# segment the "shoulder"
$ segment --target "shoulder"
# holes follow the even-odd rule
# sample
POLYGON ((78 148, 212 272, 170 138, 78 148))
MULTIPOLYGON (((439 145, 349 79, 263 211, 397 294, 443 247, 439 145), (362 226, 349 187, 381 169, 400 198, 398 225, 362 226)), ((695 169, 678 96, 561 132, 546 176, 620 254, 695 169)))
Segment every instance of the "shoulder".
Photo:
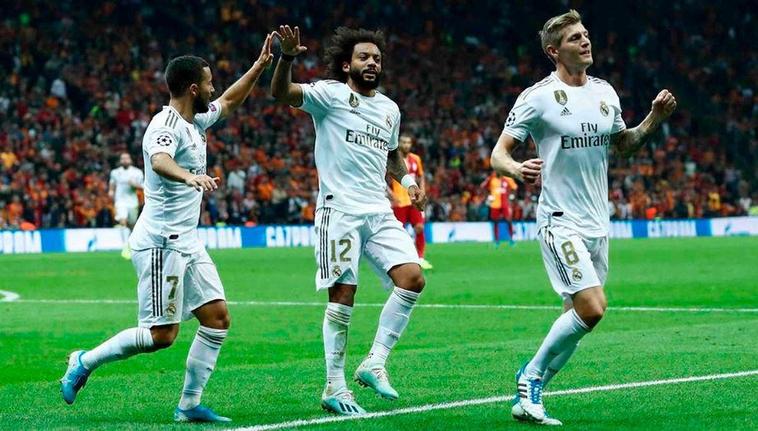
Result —
POLYGON ((555 79, 552 75, 548 75, 548 76, 531 86, 526 89, 519 95, 519 99, 523 102, 532 103, 541 96, 551 89, 552 85, 556 83, 555 79))
POLYGON ((597 91, 605 93, 611 95, 616 98, 618 98, 617 94, 615 90, 611 84, 605 80, 592 76, 588 76, 588 80, 597 90, 597 91))
POLYGON ((164 109, 153 116, 146 131, 146 135, 150 132, 155 132, 159 130, 164 131, 169 129, 178 133, 179 116, 172 110, 164 107, 164 109))
POLYGON ((303 86, 311 88, 322 89, 329 91, 337 91, 342 90, 348 86, 343 82, 331 79, 324 79, 322 80, 314 81, 300 84, 303 86))
POLYGON ((587 77, 589 82, 591 82, 596 85, 600 86, 601 88, 606 87, 604 88, 609 88, 612 90, 613 88, 610 83, 607 82, 607 81, 600 78, 588 75, 587 77))
POLYGON ((400 114, 400 109, 396 102, 387 96, 383 93, 377 91, 376 93, 377 101, 388 106, 392 111, 398 115, 400 114))

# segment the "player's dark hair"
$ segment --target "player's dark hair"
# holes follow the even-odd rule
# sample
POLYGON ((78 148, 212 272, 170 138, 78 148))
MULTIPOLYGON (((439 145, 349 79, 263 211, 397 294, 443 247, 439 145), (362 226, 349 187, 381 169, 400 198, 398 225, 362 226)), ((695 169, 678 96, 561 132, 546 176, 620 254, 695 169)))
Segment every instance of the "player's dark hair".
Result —
POLYGON ((361 43, 372 43, 377 46, 382 56, 384 56, 386 45, 384 33, 380 30, 352 29, 345 27, 339 27, 335 31, 330 44, 326 49, 324 55, 324 60, 327 65, 327 74, 329 78, 343 82, 347 82, 348 74, 342 70, 343 63, 350 63, 355 45, 361 43))
POLYGON ((192 84, 200 84, 203 77, 203 68, 210 66, 204 59, 199 57, 190 55, 184 55, 172 59, 167 66, 165 73, 165 78, 171 95, 175 97, 181 97, 192 84))

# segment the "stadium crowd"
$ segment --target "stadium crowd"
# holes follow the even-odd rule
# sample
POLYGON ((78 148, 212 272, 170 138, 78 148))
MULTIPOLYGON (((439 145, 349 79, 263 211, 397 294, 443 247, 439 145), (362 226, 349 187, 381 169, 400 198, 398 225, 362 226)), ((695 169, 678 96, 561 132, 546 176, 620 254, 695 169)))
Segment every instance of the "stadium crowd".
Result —
MULTIPOLYGON (((141 137, 150 119, 169 99, 162 73, 170 57, 191 52, 210 61, 218 94, 253 63, 266 32, 283 23, 299 24, 309 51, 296 61, 293 73, 296 81, 309 82, 325 75, 319 56, 333 29, 341 25, 385 28, 389 43, 382 89, 400 105, 403 115, 402 131, 415 137, 414 151, 424 160, 430 201, 426 214, 431 221, 487 220, 487 191, 479 186, 490 173, 489 157, 510 108, 521 91, 549 73, 553 67, 543 55, 535 34, 547 17, 566 10, 567 2, 555 1, 552 7, 478 0, 475 7, 464 1, 261 1, 143 2, 139 0, 95 3, 45 0, 32 3, 12 0, 4 9, 0 34, 0 229, 113 225, 113 208, 107 192, 109 174, 122 152, 129 152, 142 168, 141 137)), ((668 87, 679 99, 679 109, 652 142, 630 159, 610 154, 609 201, 613 218, 673 218, 730 216, 757 212, 758 200, 756 176, 758 149, 755 127, 758 73, 758 58, 751 35, 755 24, 749 1, 723 11, 705 1, 675 0, 667 2, 643 0, 612 8, 598 2, 577 5, 591 34, 595 63, 589 73, 610 81, 619 92, 627 125, 636 125, 646 114, 657 91, 668 87)), ((208 132, 208 175, 225 178, 220 191, 206 197, 200 224, 312 223, 318 183, 312 156, 314 134, 310 116, 291 108, 276 106, 268 94, 269 71, 249 99, 234 115, 208 132)), ((512 197, 515 219, 533 219, 539 189, 521 185, 512 197)), ((537 154, 532 142, 520 148, 519 158, 537 154)))

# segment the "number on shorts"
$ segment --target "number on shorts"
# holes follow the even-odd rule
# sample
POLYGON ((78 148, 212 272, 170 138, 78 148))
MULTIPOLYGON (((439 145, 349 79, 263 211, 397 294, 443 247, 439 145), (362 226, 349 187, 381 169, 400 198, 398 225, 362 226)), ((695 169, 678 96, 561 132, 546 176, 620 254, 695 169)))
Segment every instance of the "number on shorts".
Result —
MULTIPOLYGON (((339 256, 341 262, 350 262, 351 258, 346 255, 351 250, 352 244, 350 239, 342 239, 338 242, 340 246, 345 246, 339 256)), ((331 262, 337 262, 336 253, 336 241, 331 239, 331 262)))
POLYGON ((573 265, 575 264, 580 260, 571 241, 565 241, 561 246, 565 258, 568 265, 573 265))
POLYGON ((169 294, 168 299, 170 301, 174 299, 176 294, 176 291, 179 279, 178 276, 167 276, 166 279, 167 282, 171 283, 172 286, 169 294))

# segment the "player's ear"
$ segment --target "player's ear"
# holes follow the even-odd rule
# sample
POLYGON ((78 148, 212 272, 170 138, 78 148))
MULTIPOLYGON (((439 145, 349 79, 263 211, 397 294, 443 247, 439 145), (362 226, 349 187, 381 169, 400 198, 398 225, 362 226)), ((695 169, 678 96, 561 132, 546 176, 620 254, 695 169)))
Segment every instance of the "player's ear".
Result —
POLYGON ((552 45, 548 45, 545 47, 545 51, 551 60, 555 63, 557 63, 558 55, 558 49, 552 45))
POLYGON ((350 69, 350 63, 346 62, 343 62, 342 67, 342 71, 346 73, 349 73, 350 69))
POLYGON ((194 83, 190 85, 189 90, 190 94, 193 96, 197 96, 199 93, 199 86, 196 84, 194 83))

